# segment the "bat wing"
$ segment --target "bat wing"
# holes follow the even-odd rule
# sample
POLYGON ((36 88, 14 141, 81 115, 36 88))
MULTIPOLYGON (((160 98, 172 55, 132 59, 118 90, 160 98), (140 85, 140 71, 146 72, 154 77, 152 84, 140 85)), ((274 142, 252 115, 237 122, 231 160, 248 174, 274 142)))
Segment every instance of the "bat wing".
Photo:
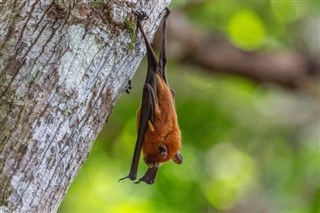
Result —
POLYGON ((119 179, 119 181, 129 178, 130 180, 134 180, 136 179, 140 155, 143 144, 145 133, 147 131, 148 123, 149 119, 153 124, 155 120, 155 114, 154 110, 155 106, 155 94, 154 94, 152 86, 148 84, 145 84, 143 91, 143 95, 142 100, 140 111, 140 116, 138 130, 138 134, 133 157, 131 164, 129 175, 123 178, 119 179))
POLYGON ((139 181, 135 182, 137 184, 141 182, 142 181, 148 184, 153 184, 158 170, 158 167, 150 167, 142 178, 139 179, 139 181))
POLYGON ((162 42, 159 59, 158 66, 159 69, 158 70, 160 73, 160 75, 165 82, 167 83, 166 70, 165 68, 167 60, 167 29, 168 17, 170 13, 170 11, 167 7, 166 9, 166 13, 163 19, 163 23, 162 42))
MULTIPOLYGON (((148 123, 149 119, 153 124, 155 121, 155 114, 154 110, 157 102, 157 86, 156 79, 157 73, 166 81, 165 71, 166 57, 166 34, 167 18, 170 12, 167 8, 167 12, 164 18, 164 22, 163 27, 164 31, 164 35, 162 43, 162 49, 160 55, 162 60, 158 62, 157 61, 155 54, 146 36, 142 26, 142 20, 148 19, 144 12, 137 12, 136 14, 138 18, 138 27, 141 32, 146 45, 147 53, 148 68, 147 75, 143 92, 142 103, 141 103, 139 123, 138 130, 138 135, 131 164, 129 175, 119 180, 120 181, 127 178, 131 180, 135 180, 136 179, 139 161, 142 148, 146 131, 148 127, 148 123)), ((153 183, 156 176, 157 171, 158 167, 150 167, 142 178, 140 178, 138 182, 143 181, 149 184, 153 183)), ((175 95, 171 92, 173 97, 175 95)))

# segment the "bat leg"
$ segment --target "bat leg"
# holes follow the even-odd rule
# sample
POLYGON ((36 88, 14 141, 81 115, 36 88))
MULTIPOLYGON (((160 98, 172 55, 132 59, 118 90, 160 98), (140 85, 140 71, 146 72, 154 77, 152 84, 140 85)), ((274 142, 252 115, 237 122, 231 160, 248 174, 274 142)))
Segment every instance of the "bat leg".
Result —
POLYGON ((148 184, 153 184, 155 180, 158 169, 158 167, 149 167, 147 171, 143 177, 139 179, 140 180, 134 183, 137 184, 141 182, 142 181, 148 184))
POLYGON ((153 123, 155 119, 155 114, 154 110, 155 106, 155 96, 152 88, 150 84, 145 84, 143 91, 142 103, 141 104, 140 115, 138 131, 138 135, 134 151, 133 159, 132 160, 129 175, 123 178, 119 179, 119 181, 121 181, 128 178, 131 180, 135 180, 137 175, 138 166, 142 147, 146 130, 147 130, 148 122, 150 119, 153 123))
POLYGON ((158 64, 157 59, 153 50, 147 38, 143 28, 142 25, 142 20, 148 19, 145 13, 143 12, 136 12, 136 13, 138 20, 138 28, 139 28, 141 32, 146 45, 147 55, 148 68, 146 80, 145 82, 151 85, 155 94, 157 94, 156 81, 156 73, 157 75, 158 64))
POLYGON ((152 123, 153 125, 155 122, 155 108, 157 101, 157 97, 153 90, 151 86, 148 87, 150 87, 149 89, 150 93, 149 97, 150 96, 151 105, 150 114, 150 120, 152 123))
POLYGON ((165 68, 167 61, 167 32, 168 16, 170 15, 170 11, 167 7, 166 9, 166 13, 163 19, 163 29, 162 42, 159 59, 158 66, 160 71, 160 75, 164 80, 167 84, 167 80, 165 68))

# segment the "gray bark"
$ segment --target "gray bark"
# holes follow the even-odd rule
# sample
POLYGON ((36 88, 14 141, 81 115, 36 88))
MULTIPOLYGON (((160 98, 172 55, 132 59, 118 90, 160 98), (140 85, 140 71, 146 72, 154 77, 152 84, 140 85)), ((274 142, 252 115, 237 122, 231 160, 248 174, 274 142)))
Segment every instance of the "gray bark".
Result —
POLYGON ((145 53, 145 47, 139 34, 135 38, 136 22, 133 11, 143 9, 150 17, 144 22, 146 31, 150 39, 159 25, 163 10, 169 4, 169 0, 129 1, 102 1, 32 0, 28 1, 9 0, 0 2, 0 212, 56 212, 67 190, 87 156, 94 140, 106 121, 117 99, 125 89, 145 53))

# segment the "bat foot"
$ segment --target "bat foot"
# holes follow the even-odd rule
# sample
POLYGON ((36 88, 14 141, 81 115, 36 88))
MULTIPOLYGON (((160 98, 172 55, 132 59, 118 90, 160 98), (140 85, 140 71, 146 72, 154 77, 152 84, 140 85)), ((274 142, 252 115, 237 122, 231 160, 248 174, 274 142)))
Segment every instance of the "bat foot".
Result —
POLYGON ((165 17, 168 17, 170 15, 171 11, 167 6, 165 9, 166 12, 165 17))
POLYGON ((131 81, 129 78, 128 83, 126 87, 125 92, 128 94, 130 94, 130 90, 132 89, 131 81))
POLYGON ((129 179, 133 181, 136 180, 136 176, 134 175, 130 175, 130 174, 127 176, 119 179, 118 182, 122 181, 126 179, 129 179))
POLYGON ((142 178, 137 181, 133 183, 135 184, 139 184, 141 181, 146 183, 150 185, 154 183, 154 180, 150 180, 148 181, 142 178))
POLYGON ((145 12, 143 11, 136 11, 135 14, 138 18, 140 20, 145 20, 149 18, 145 12))

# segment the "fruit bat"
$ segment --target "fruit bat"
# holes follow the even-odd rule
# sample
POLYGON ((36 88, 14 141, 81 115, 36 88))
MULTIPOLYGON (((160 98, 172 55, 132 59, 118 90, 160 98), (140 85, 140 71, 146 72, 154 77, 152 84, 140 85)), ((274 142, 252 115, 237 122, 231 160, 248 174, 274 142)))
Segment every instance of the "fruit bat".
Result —
POLYGON ((172 89, 169 88, 165 69, 167 58, 166 54, 167 32, 167 20, 170 13, 170 9, 166 8, 166 13, 163 20, 163 35, 159 62, 146 36, 142 26, 142 21, 148 18, 144 12, 136 13, 138 21, 137 20, 138 27, 141 32, 146 45, 148 66, 146 80, 143 88, 142 101, 141 106, 137 113, 137 138, 130 170, 129 175, 119 180, 120 181, 128 178, 131 180, 136 180, 139 160, 141 151, 143 152, 143 158, 148 167, 146 174, 135 183, 138 183, 142 181, 148 184, 154 183, 158 168, 165 162, 171 159, 177 164, 181 164, 183 160, 179 151, 181 147, 181 134, 178 124, 174 101, 175 95, 172 89))

